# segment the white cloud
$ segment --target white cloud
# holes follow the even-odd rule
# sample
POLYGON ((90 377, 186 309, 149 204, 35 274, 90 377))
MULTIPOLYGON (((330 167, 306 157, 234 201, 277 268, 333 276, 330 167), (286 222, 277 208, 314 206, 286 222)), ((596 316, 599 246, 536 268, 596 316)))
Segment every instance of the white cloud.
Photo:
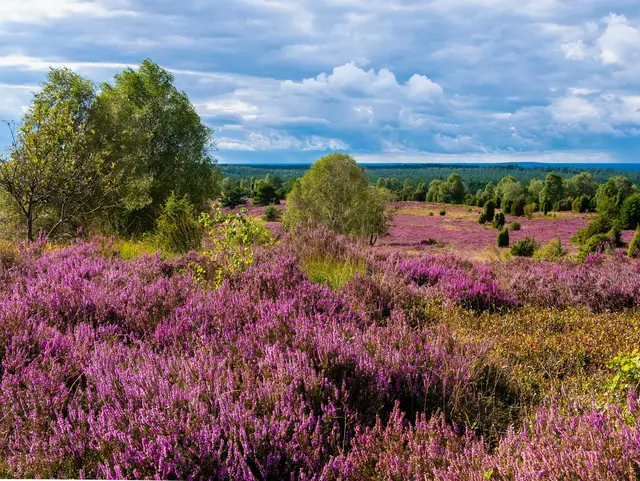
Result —
POLYGON ((640 61, 640 28, 633 27, 626 17, 621 15, 611 14, 604 19, 606 27, 603 33, 600 37, 597 42, 600 49, 600 56, 604 64, 611 64, 628 65, 632 62, 636 62, 640 61))
POLYGON ((126 15, 136 15, 133 11, 123 8, 123 2, 114 1, 108 2, 77 0, 3 0, 0 4, 0 24, 7 23, 36 23, 48 20, 56 20, 71 17, 110 17, 126 15))
POLYGON ((561 47, 566 57, 567 58, 573 60, 584 60, 587 56, 587 49, 582 39, 577 41, 568 43, 562 45, 561 47))
POLYGON ((221 152, 225 150, 264 151, 290 150, 301 151, 314 151, 345 150, 350 149, 348 145, 340 140, 315 136, 308 136, 301 138, 288 135, 282 135, 277 133, 265 134, 257 132, 251 132, 244 138, 223 138, 218 141, 217 145, 221 152))
POLYGON ((282 90, 295 93, 311 95, 367 95, 380 98, 395 98, 402 97, 417 101, 430 101, 443 95, 443 89, 439 85, 423 75, 414 74, 405 84, 399 84, 393 72, 386 68, 382 68, 377 72, 373 69, 365 70, 357 66, 354 61, 335 68, 330 74, 322 73, 314 78, 308 78, 299 82, 287 80, 282 83, 282 90))

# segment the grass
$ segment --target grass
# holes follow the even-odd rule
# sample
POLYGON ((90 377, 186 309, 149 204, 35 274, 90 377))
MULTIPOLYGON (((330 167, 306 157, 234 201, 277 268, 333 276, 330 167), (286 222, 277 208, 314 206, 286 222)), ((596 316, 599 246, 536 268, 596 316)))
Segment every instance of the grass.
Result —
MULTIPOLYGON (((119 253, 119 256, 124 260, 130 260, 145 254, 155 254, 159 249, 156 245, 149 241, 143 240, 128 240, 118 239, 114 246, 119 253)), ((167 256, 167 254, 163 252, 162 254, 163 258, 167 256)))
POLYGON ((361 260, 350 259, 344 260, 333 258, 327 258, 317 257, 307 259, 302 262, 302 268, 307 274, 311 281, 320 284, 326 284, 331 290, 336 290, 341 288, 357 274, 366 272, 366 263, 361 260))

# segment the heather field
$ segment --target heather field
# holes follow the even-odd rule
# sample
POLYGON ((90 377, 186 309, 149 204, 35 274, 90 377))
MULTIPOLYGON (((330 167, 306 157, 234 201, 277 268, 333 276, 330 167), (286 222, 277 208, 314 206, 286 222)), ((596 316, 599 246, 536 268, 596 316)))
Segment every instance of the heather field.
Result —
MULTIPOLYGON (((392 209, 393 215, 389 236, 380 240, 380 245, 388 250, 411 253, 434 250, 425 242, 431 239, 441 244, 434 249, 453 251, 479 260, 496 256, 496 231, 490 224, 481 225, 477 222, 482 209, 476 207, 460 206, 448 204, 428 204, 416 202, 399 202, 394 204, 392 209), (447 211, 445 216, 439 215, 442 210, 447 211)), ((506 216, 507 228, 512 221, 521 223, 521 230, 509 233, 511 241, 515 242, 527 236, 533 237, 541 246, 556 238, 560 238, 564 247, 571 253, 575 253, 575 247, 570 244, 570 239, 577 231, 586 227, 594 218, 596 214, 582 214, 570 212, 551 213, 545 217, 541 212, 536 212, 532 218, 506 216)), ((633 236, 634 231, 624 231, 623 240, 628 243, 633 236)))
MULTIPOLYGON (((0 250, 0 477, 215 479, 232 480, 628 480, 640 477, 640 422, 637 395, 640 336, 640 264, 619 255, 589 255, 583 263, 555 263, 524 259, 478 262, 446 252, 425 252, 408 256, 388 249, 363 247, 323 230, 301 232, 255 251, 251 264, 240 270, 223 269, 226 259, 199 253, 167 257, 161 254, 125 255, 126 243, 97 239, 57 247, 41 241, 27 246, 5 244, 0 250)), ((423 206, 400 205, 387 247, 405 237, 417 244, 422 237, 454 232, 445 242, 462 242, 467 225, 479 249, 484 232, 458 209, 448 208, 447 216, 424 219, 415 213, 423 206)), ((533 220, 524 229, 553 221, 533 220)))

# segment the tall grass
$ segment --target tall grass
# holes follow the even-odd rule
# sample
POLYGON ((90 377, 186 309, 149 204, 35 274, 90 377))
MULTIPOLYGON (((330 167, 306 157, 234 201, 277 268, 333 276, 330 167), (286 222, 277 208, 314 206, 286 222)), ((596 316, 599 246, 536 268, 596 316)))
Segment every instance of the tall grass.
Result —
POLYGON ((341 288, 357 274, 365 273, 366 269, 366 264, 363 260, 357 259, 349 259, 343 260, 335 258, 314 257, 306 259, 301 262, 301 266, 313 283, 326 284, 331 290, 336 290, 341 288))

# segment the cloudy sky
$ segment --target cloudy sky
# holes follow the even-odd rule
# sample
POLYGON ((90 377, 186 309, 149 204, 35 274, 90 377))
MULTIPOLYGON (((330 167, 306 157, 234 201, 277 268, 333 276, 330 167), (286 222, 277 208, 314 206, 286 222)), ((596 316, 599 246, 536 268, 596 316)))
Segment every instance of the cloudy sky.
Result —
MULTIPOLYGON (((97 82, 107 80, 118 70, 148 57, 174 73, 177 86, 186 91, 203 119, 214 128, 221 162, 310 161, 334 149, 352 153, 359 161, 483 161, 516 160, 568 162, 640 161, 640 5, 634 0, 181 0, 0 0, 0 119, 18 119, 50 67, 65 65, 97 82)), ((9 138, 3 126, 0 141, 4 146, 9 138)))

